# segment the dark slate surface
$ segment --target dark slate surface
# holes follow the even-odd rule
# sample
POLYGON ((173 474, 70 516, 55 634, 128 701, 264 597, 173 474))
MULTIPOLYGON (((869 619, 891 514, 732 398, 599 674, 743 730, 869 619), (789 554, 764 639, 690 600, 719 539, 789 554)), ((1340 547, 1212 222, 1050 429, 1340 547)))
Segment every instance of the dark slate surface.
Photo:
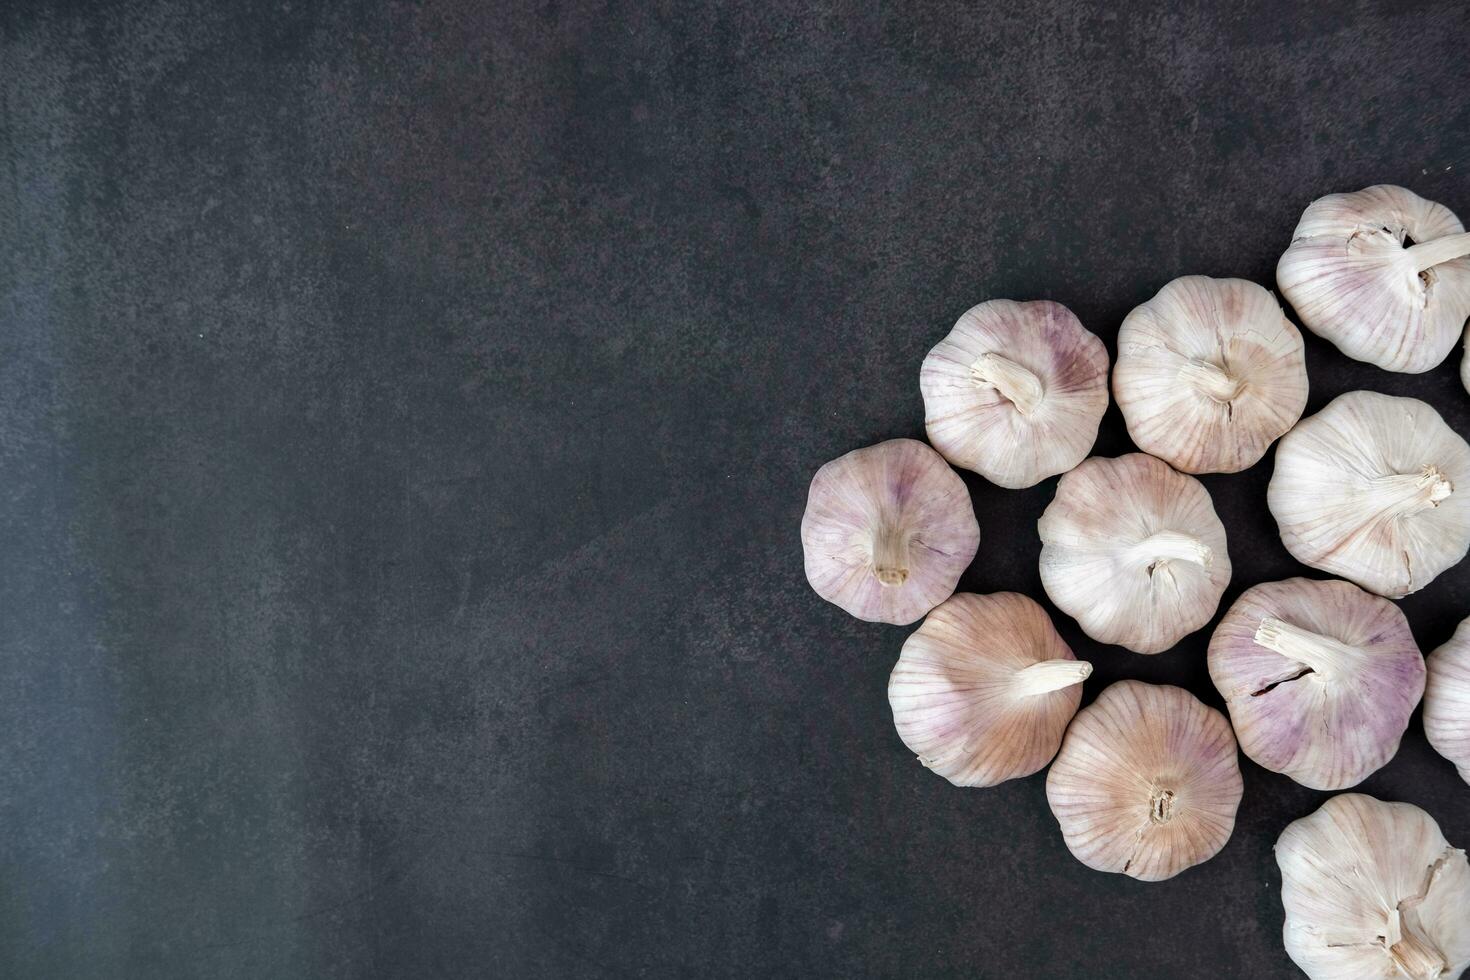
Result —
MULTIPOLYGON (((1288 977, 1272 844, 1280 829, 1327 798, 1249 764, 1236 834, 1218 858, 1162 885, 1090 872, 1067 854, 1036 776, 987 791, 960 791, 922 770, 892 732, 885 681, 907 631, 854 621, 806 588, 797 531, 810 475, 826 459, 889 436, 923 436, 918 363, 965 307, 986 297, 1056 298, 1110 342, 1124 313, 1178 274, 1240 275, 1267 284, 1302 207, 1321 193, 1395 181, 1470 214, 1470 16, 1459 3, 1097 5, 782 4, 208 3, 22 3, 0 16, 0 974, 17 977, 683 977, 687 976, 1288 977)), ((1034 525, 1056 483, 1011 493, 969 479, 985 540, 963 588, 1040 593, 1034 525)), ((1205 478, 1227 527, 1237 576, 1230 590, 1297 573, 1263 504, 1270 460, 1246 474, 1205 478)), ((1356 387, 1423 396, 1470 435, 1470 399, 1456 381, 1458 356, 1423 377, 1387 375, 1310 338, 1311 410, 1356 387)), ((1399 756, 1363 788, 1427 807, 1457 844, 1470 844, 1470 789, 1427 746, 1416 718, 1399 756)), ((1214 705, 1200 632, 1158 658, 1098 647, 1059 617, 1066 639, 1099 665, 1086 697, 1122 676, 1181 683, 1214 705)), ((1402 603, 1427 650, 1470 611, 1470 564, 1402 603)), ((1114 410, 1096 450, 1131 449, 1114 410)))

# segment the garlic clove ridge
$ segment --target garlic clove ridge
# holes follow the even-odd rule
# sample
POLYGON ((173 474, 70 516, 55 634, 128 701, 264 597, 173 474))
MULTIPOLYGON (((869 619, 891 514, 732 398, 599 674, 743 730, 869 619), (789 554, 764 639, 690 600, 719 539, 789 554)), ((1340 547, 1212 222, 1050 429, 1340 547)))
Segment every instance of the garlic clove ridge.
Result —
POLYGON ((1470 784, 1470 617, 1460 623, 1450 640, 1434 650, 1427 658, 1428 677, 1424 697, 1423 723, 1430 745, 1442 756, 1454 763, 1461 778, 1470 784))

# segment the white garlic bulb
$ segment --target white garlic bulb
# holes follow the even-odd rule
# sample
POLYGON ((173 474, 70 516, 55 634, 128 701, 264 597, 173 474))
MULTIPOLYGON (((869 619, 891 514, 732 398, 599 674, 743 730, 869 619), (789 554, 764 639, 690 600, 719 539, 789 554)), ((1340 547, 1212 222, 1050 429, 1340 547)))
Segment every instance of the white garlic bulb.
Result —
POLYGON ((1353 786, 1393 758, 1425 686, 1425 663, 1405 616, 1394 603, 1344 582, 1295 578, 1252 586, 1229 609, 1209 642, 1208 664, 1212 680, 1224 698, 1243 753, 1261 766, 1317 790, 1332 790, 1353 786))
POLYGON ((1085 329, 1068 308, 1051 301, 1020 302, 995 300, 976 305, 961 316, 953 329, 924 359, 920 377, 929 440, 953 464, 978 473, 1004 488, 1024 488, 1076 466, 1092 448, 1107 404, 1108 355, 1102 340, 1085 329))
POLYGON ((1431 653, 1427 659, 1428 680, 1424 696, 1424 727, 1431 746, 1441 755, 1455 764, 1462 779, 1470 783, 1470 617, 1460 623, 1451 639, 1431 653))
POLYGON ((1300 422, 1279 444, 1267 500, 1288 551, 1302 563, 1348 579, 1380 595, 1397 598, 1421 589, 1464 557, 1470 545, 1470 448, 1427 403, 1414 399, 1358 390, 1339 396, 1318 413, 1300 422))
POLYGON ((1282 901, 1285 908, 1284 943, 1289 957, 1313 980, 1392 978, 1412 980, 1455 980, 1470 963, 1470 871, 1464 851, 1448 844, 1432 816, 1407 803, 1387 803, 1359 793, 1334 796, 1317 811, 1286 826, 1274 848, 1282 879, 1282 901))
POLYGON ((1121 325, 1118 340, 1119 355, 1113 378, 1113 392, 1135 444, 1186 473, 1239 472, 1259 461, 1271 444, 1297 422, 1306 404, 1308 385, 1302 336, 1285 317, 1271 292, 1246 280, 1188 276, 1168 282, 1155 297, 1131 311, 1121 325))
POLYGON ((862 620, 902 625, 913 622, 951 595, 978 548, 980 533, 965 484, 937 453, 922 443, 908 439, 895 439, 849 453, 824 465, 813 478, 801 531, 808 580, 817 593, 862 620))
POLYGON ((1037 772, 1055 755, 1065 730, 1081 700, 1081 682, 1091 674, 1091 664, 1076 659, 1040 605, 1024 595, 1009 593, 982 595, 958 593, 932 610, 920 628, 908 638, 890 678, 888 693, 898 734, 924 765, 959 786, 987 786, 1037 772))
POLYGON ((1055 497, 1037 524, 1041 539, 1040 574, 1048 596, 1095 640, 1122 645, 1139 653, 1161 653, 1210 620, 1232 575, 1225 532, 1202 483, 1141 452, 1116 458, 1092 458, 1061 478, 1055 497))
POLYGON ((1114 682, 1074 718, 1046 780, 1047 799, 1072 853, 1088 867, 1150 881, 1164 880, 1215 855, 1230 837, 1243 790, 1234 737, 1224 716, 1179 687, 1130 681, 1114 682))
POLYGON ((1470 235, 1451 211, 1400 186, 1376 185, 1357 192, 1328 195, 1312 203, 1305 211, 1277 268, 1277 284, 1304 324, 1351 357, 1393 371, 1421 373, 1441 363, 1459 339, 1470 314, 1470 235))

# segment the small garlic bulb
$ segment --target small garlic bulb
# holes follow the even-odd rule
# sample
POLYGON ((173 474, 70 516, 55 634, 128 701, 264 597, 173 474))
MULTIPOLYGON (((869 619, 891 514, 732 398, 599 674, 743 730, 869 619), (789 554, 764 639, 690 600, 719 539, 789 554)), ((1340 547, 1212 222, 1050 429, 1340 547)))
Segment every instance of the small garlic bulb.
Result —
POLYGON ((1211 679, 1224 698, 1242 751, 1258 765, 1317 790, 1333 790, 1355 785, 1392 759, 1425 686, 1425 665, 1406 618, 1395 604, 1346 582, 1293 579, 1256 585, 1240 596, 1224 616, 1209 644, 1208 663, 1211 679))
POLYGON ((1154 298, 1132 310, 1121 324, 1118 340, 1119 355, 1113 378, 1113 392, 1135 444, 1185 473, 1236 472, 1256 464, 1272 443, 1296 423, 1305 407, 1308 385, 1302 336, 1284 316, 1272 293, 1246 280, 1187 276, 1166 284, 1154 298))
POLYGON ((1214 613, 1232 574, 1225 531, 1202 484, 1149 455, 1131 454, 1116 458, 1092 458, 1061 478, 1055 497, 1037 524, 1041 540, 1040 573, 1047 595, 1094 639, 1150 654, 1167 650, 1187 634, 1205 625, 1214 613))
POLYGON ((1427 659, 1428 680, 1424 696, 1424 727, 1431 746, 1441 755, 1455 764, 1462 779, 1470 783, 1470 617, 1459 624, 1451 639, 1431 653, 1427 659))
POLYGON ((1277 284, 1304 324, 1351 357, 1396 372, 1421 373, 1441 363, 1459 339, 1470 314, 1470 235, 1451 211, 1400 186, 1376 185, 1357 192, 1328 195, 1312 203, 1305 211, 1277 268, 1277 284))
POLYGON ((1128 680, 1112 684, 1074 718, 1047 778, 1047 799, 1073 855, 1094 870, 1123 873, 1144 881, 1164 880, 1215 855, 1230 837, 1243 790, 1234 737, 1224 716, 1180 688, 1128 680))
POLYGON ((824 465, 813 478, 801 529, 807 579, 818 594, 862 620, 902 625, 913 622, 951 595, 978 548, 980 533, 965 484, 940 456, 923 443, 908 439, 895 439, 849 453, 824 465))
POLYGON ((1410 398, 1357 390, 1338 397, 1318 413, 1300 422, 1279 444, 1267 499, 1288 551, 1302 563, 1348 579, 1380 595, 1396 599, 1420 589, 1463 558, 1470 547, 1470 448, 1427 403, 1410 398))
POLYGON ((1470 871, 1464 851, 1448 844, 1431 815, 1407 803, 1387 803, 1362 794, 1341 794, 1330 799, 1317 811, 1288 825, 1274 847, 1282 879, 1282 901, 1285 908, 1284 943, 1288 955, 1312 980, 1343 980, 1347 978, 1406 978, 1410 980, 1455 980, 1470 963, 1470 871))
POLYGON ((929 440, 952 464, 971 470, 1005 488, 1024 488, 1076 466, 1090 452, 1107 405, 1108 354, 1102 340, 1085 329, 1069 309, 1055 302, 995 300, 977 305, 962 315, 951 332, 925 357, 920 376, 929 440))
POLYGON ((987 786, 1037 772, 1054 756, 1081 699, 1081 682, 1091 674, 1091 664, 1076 660, 1040 604, 1016 592, 981 595, 958 593, 936 607, 904 645, 887 690, 899 736, 924 765, 959 786, 987 786))

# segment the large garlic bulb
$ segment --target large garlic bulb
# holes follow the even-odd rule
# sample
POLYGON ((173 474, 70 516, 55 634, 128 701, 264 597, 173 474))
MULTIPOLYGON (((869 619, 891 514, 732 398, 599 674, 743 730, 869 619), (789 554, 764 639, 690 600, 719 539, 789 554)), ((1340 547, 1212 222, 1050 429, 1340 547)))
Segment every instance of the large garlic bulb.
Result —
POLYGON ((1359 390, 1338 397, 1320 412, 1300 422, 1279 444, 1267 503, 1277 522, 1286 548, 1302 563, 1351 580, 1381 595, 1398 598, 1423 588, 1443 571, 1463 559, 1470 544, 1470 446, 1446 424, 1430 405, 1415 399, 1359 390))
POLYGON ((1431 653, 1427 659, 1428 678, 1424 698, 1424 727, 1431 746, 1440 754, 1455 764, 1462 779, 1470 783, 1470 617, 1459 624, 1451 639, 1431 653))
POLYGON ((1351 357, 1393 371, 1420 373, 1441 363, 1461 336, 1470 310, 1470 236, 1452 212, 1399 186, 1376 185, 1354 193, 1331 194, 1312 203, 1305 211, 1277 268, 1277 284, 1304 324, 1351 357))
POLYGON ((1152 685, 1130 680, 1112 684, 1074 718, 1046 781, 1047 798, 1070 850, 1081 862, 1096 870, 1123 873, 1145 881, 1164 880, 1217 854, 1231 835, 1243 787, 1236 756, 1236 743, 1225 717, 1178 687, 1152 685))
POLYGON ((1030 598, 1014 593, 979 595, 959 593, 937 606, 906 642, 889 681, 889 698, 898 734, 924 765, 959 786, 988 786, 1039 771, 1053 757, 1081 699, 1081 682, 1091 674, 1091 664, 1076 660, 1043 609, 1030 598))
POLYGON ((933 449, 912 439, 895 439, 849 453, 820 467, 812 482, 801 531, 808 580, 817 593, 860 619, 901 625, 912 622, 951 595, 978 548, 979 529, 964 482, 933 449))
POLYGON ((1317 811, 1288 825, 1274 847, 1282 878, 1282 901, 1285 908, 1284 943, 1289 957, 1313 980, 1381 980, 1455 980, 1470 963, 1470 871, 1464 851, 1448 844, 1432 816, 1407 803, 1387 803, 1358 793, 1333 796, 1317 811))
POLYGON ((1296 423, 1305 407, 1308 385, 1302 337, 1267 290, 1246 280, 1188 276, 1168 282, 1154 298, 1132 310, 1121 324, 1118 340, 1119 356, 1113 376, 1113 392, 1135 444, 1186 473, 1242 471, 1258 461, 1272 443, 1296 423))
POLYGON ((1172 647, 1183 636, 1205 625, 1214 613, 1232 574, 1225 533, 1207 492, 1200 482, 1143 453, 1113 458, 1092 458, 1061 478, 1055 497, 1037 524, 1041 540, 1040 573, 1047 595, 1095 640, 1123 645, 1139 653, 1157 653, 1172 647))
POLYGON ((1208 665, 1212 680, 1225 699, 1242 751, 1256 763, 1317 790, 1332 790, 1353 786, 1392 759, 1425 686, 1425 663, 1405 617, 1395 604, 1346 582, 1293 579, 1256 585, 1240 596, 1224 616, 1209 644, 1208 665))
POLYGON ((1004 488, 1023 488, 1072 468, 1090 452, 1107 405, 1108 354, 1102 340, 1085 329, 1068 308, 1051 301, 1018 302, 995 299, 970 308, 924 360, 920 376, 929 440, 953 464, 976 472, 1004 488))

